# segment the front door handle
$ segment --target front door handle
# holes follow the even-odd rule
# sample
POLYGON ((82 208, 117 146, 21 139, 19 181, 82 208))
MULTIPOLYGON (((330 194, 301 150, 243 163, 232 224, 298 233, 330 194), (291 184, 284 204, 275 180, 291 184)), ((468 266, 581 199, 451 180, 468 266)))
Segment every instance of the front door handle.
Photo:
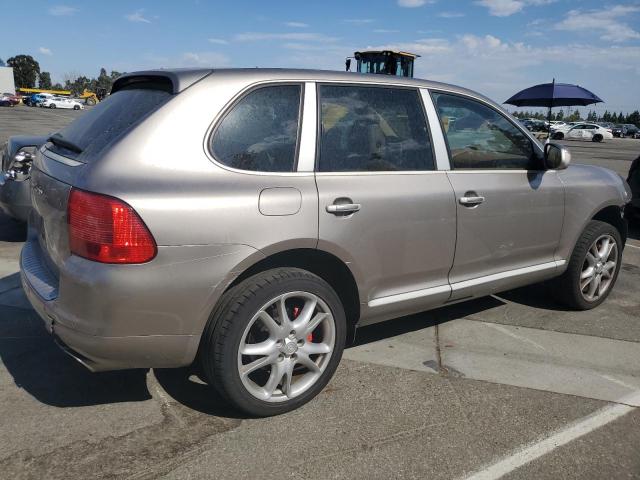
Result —
POLYGON ((466 192, 465 195, 459 198, 459 203, 465 206, 472 207, 482 204, 485 200, 485 197, 477 195, 475 192, 466 192))
POLYGON ((336 214, 336 215, 353 213, 358 212, 361 208, 361 204, 349 203, 345 204, 334 204, 325 206, 328 213, 336 214))

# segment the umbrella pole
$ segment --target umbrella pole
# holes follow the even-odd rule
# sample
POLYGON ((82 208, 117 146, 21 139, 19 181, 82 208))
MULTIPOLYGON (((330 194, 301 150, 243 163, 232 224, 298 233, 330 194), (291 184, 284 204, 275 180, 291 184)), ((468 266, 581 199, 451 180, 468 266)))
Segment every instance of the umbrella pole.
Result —
POLYGON ((548 134, 547 143, 549 143, 551 139, 551 111, 552 107, 550 106, 549 105, 548 112, 548 134))

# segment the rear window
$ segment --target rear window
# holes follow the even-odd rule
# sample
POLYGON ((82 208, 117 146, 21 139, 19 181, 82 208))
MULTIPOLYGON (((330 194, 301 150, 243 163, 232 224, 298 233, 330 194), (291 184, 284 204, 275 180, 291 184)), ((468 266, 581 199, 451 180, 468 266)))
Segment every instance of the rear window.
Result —
POLYGON ((56 152, 66 156, 86 163, 96 158, 104 148, 148 115, 155 111, 169 100, 172 95, 165 91, 153 89, 125 89, 117 92, 98 104, 68 126, 60 131, 59 135, 68 141, 78 146, 83 151, 79 153, 67 149, 59 145, 50 145, 49 148, 56 152))

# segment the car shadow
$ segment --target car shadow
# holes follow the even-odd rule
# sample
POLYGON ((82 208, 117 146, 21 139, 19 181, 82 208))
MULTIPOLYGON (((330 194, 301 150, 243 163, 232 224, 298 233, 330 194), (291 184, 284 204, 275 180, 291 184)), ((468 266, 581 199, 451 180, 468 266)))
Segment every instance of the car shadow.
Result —
MULTIPOLYGON (((91 406, 123 402, 137 402, 149 400, 152 396, 148 386, 154 383, 147 378, 150 373, 161 387, 173 400, 188 408, 209 415, 230 418, 249 418, 248 416, 232 408, 213 386, 206 383, 196 367, 148 370, 144 369, 96 373, 91 372, 61 350, 46 331, 41 320, 33 310, 0 305, 0 359, 16 385, 43 404, 58 407, 74 407, 91 406)), ((510 291, 498 296, 486 297, 388 321, 359 329, 354 346, 361 345, 415 331, 469 316, 504 305, 506 300, 541 308, 558 308, 557 304, 542 293, 528 287, 526 291, 522 289, 510 291)))
POLYGON ((627 239, 640 240, 640 220, 635 220, 630 222, 629 221, 628 235, 627 239))
POLYGON ((19 222, 0 212, 0 241, 9 242, 23 242, 26 240, 27 230, 27 226, 25 223, 19 222))

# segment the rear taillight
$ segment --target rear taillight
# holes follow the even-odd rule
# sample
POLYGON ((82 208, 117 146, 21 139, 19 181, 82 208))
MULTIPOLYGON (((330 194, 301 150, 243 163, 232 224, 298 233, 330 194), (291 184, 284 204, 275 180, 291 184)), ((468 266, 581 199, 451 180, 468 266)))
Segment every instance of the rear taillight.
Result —
POLYGON ((132 207, 117 198, 75 189, 71 189, 68 206, 69 242, 70 249, 73 254, 95 261, 104 263, 131 264, 148 262, 154 258, 157 252, 155 240, 142 220, 132 207))

